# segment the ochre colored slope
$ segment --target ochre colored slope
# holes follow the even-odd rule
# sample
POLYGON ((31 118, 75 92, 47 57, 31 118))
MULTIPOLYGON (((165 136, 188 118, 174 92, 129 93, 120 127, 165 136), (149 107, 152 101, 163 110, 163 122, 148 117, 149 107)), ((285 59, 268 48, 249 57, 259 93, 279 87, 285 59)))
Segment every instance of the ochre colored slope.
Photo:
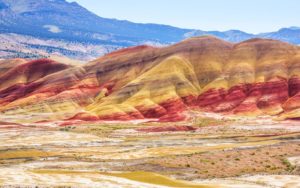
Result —
POLYGON ((186 103, 191 101, 182 101, 187 97, 191 97, 196 98, 200 89, 196 75, 191 64, 183 58, 175 56, 172 56, 163 61, 151 69, 124 86, 121 89, 107 97, 96 97, 99 99, 85 109, 103 119, 114 119, 153 118, 158 118, 163 117, 171 113, 179 113, 186 108, 186 103))
POLYGON ((168 47, 156 48, 145 46, 135 47, 121 50, 111 53, 82 66, 71 67, 63 64, 24 63, 17 64, 1 72, 1 61, 0 65, 0 105, 0 112, 7 114, 28 114, 45 112, 50 114, 45 118, 37 118, 37 120, 73 119, 94 120, 121 120, 153 118, 163 121, 176 121, 186 119, 185 111, 191 108, 201 110, 231 114, 248 115, 259 115, 268 114, 284 119, 296 119, 300 117, 300 51, 299 47, 273 40, 253 39, 237 44, 233 44, 211 37, 200 37, 189 39, 168 47))

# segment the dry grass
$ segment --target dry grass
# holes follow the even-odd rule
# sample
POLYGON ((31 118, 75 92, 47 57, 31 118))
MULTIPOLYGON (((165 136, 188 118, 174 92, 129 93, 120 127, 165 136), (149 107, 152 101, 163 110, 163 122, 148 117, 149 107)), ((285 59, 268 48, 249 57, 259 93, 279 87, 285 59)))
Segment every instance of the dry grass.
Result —
POLYGON ((215 186, 202 185, 191 183, 186 181, 176 180, 156 173, 139 171, 134 172, 114 173, 110 173, 94 171, 79 171, 59 170, 40 169, 38 170, 32 170, 31 172, 37 173, 40 174, 59 174, 70 175, 91 174, 98 174, 102 175, 118 177, 119 178, 123 178, 131 180, 145 183, 158 185, 172 187, 178 187, 203 188, 208 188, 213 187, 215 188, 215 186))
POLYGON ((279 145, 267 146, 256 148, 250 148, 230 150, 216 151, 206 153, 202 153, 167 157, 161 158, 157 158, 150 160, 151 163, 166 167, 179 168, 183 168, 183 167, 196 169, 195 174, 200 178, 222 178, 227 177, 238 176, 244 174, 267 173, 271 174, 286 173, 291 173, 295 168, 285 159, 289 156, 296 156, 300 155, 300 143, 283 143, 279 145))
POLYGON ((48 157, 53 156, 56 154, 39 150, 31 149, 27 149, 29 150, 16 150, 0 151, 0 160, 15 159, 29 158, 33 158, 48 157))

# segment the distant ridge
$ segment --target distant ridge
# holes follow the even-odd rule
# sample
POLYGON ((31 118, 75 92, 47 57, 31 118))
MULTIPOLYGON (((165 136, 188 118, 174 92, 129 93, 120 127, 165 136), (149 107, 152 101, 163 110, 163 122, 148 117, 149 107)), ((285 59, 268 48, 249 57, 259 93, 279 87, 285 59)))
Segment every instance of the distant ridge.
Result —
POLYGON ((3 45, 0 48, 0 58, 17 58, 15 57, 29 58, 46 57, 50 55, 57 55, 66 56, 73 59, 86 60, 90 60, 99 56, 117 49, 132 46, 146 44, 156 46, 169 45, 194 36, 212 35, 230 42, 239 42, 253 38, 269 38, 283 41, 298 45, 300 44, 300 31, 299 27, 284 28, 274 32, 258 34, 256 35, 237 30, 231 30, 223 32, 217 31, 205 31, 199 30, 178 28, 166 25, 152 24, 141 24, 113 19, 102 18, 89 11, 75 2, 70 3, 64 0, 20 0, 16 1, 12 0, 0 0, 0 41, 3 45))

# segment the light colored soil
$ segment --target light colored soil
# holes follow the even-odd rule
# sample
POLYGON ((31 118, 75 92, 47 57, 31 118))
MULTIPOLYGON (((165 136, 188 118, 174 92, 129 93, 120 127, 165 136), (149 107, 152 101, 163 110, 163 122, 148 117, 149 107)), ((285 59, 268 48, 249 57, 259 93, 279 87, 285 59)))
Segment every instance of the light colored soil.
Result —
POLYGON ((182 168, 193 168, 195 175, 192 177, 205 178, 220 178, 237 176, 245 174, 267 173, 270 174, 291 173, 295 169, 286 160, 288 156, 296 156, 300 155, 300 142, 295 142, 291 143, 284 143, 276 145, 249 149, 240 149, 217 151, 196 154, 175 156, 151 159, 149 162, 163 167, 182 168))
POLYGON ((114 185, 127 182, 137 187, 150 183, 155 183, 150 186, 177 186, 181 187, 202 186, 201 182, 195 185, 190 180, 232 177, 250 174, 254 175, 261 174, 294 175, 300 175, 299 167, 295 167, 285 159, 291 157, 300 156, 300 130, 295 122, 255 122, 255 120, 229 120, 224 124, 219 120, 204 119, 202 124, 190 122, 156 123, 147 123, 135 124, 127 122, 113 124, 94 122, 64 127, 55 126, 55 122, 49 126, 33 125, 26 128, 6 128, 0 129, 0 186, 5 183, 22 185, 26 183, 33 186, 38 185, 42 182, 51 182, 50 186, 55 185, 62 180, 68 181, 64 186, 77 185, 81 182, 80 177, 85 179, 81 181, 91 182, 91 187, 108 183, 114 185), (164 126, 191 126, 199 128, 193 131, 163 132, 150 133, 136 131, 140 128, 159 127, 164 126))

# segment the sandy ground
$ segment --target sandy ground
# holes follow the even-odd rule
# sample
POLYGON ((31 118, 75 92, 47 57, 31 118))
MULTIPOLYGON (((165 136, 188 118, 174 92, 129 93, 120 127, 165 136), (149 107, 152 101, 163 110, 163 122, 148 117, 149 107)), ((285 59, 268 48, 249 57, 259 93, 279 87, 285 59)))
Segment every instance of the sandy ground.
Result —
POLYGON ((195 122, 167 123, 162 124, 142 122, 116 122, 112 124, 105 122, 98 122, 65 127, 58 127, 59 123, 29 124, 25 126, 8 127, 0 124, 0 186, 32 186, 51 187, 56 186, 79 187, 299 187, 300 141, 300 129, 299 122, 275 122, 267 118, 257 119, 234 119, 222 124, 222 117, 217 117, 221 120, 206 120, 199 124, 195 122), (176 132, 140 132, 136 130, 143 127, 175 126, 187 125, 197 127, 196 131, 176 132), (203 122, 208 122, 206 126, 203 122))

